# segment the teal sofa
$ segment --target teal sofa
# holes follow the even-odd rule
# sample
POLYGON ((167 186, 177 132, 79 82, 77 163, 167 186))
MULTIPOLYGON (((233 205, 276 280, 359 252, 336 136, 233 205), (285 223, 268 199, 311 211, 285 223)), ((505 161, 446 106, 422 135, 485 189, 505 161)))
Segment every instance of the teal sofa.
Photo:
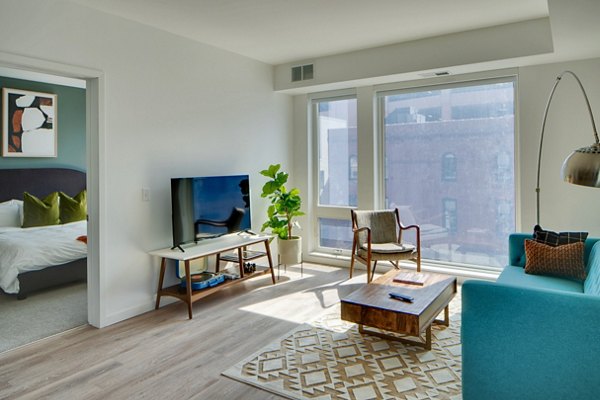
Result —
POLYGON ((463 400, 547 400, 552 399, 579 400, 600 399, 600 238, 588 238, 585 243, 585 259, 588 275, 584 283, 555 277, 524 274, 525 259, 524 240, 533 238, 531 234, 510 234, 509 241, 509 263, 495 282, 468 280, 462 284, 462 370, 463 400))

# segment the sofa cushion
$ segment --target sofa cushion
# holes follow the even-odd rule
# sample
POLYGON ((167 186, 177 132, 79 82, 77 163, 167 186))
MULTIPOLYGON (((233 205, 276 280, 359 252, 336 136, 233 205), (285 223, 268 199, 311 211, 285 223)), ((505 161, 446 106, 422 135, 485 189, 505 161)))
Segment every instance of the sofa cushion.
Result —
POLYGON ((526 274, 521 266, 506 266, 500 276, 498 278, 496 282, 513 286, 518 286, 532 288, 556 290, 579 293, 583 293, 583 284, 580 282, 557 277, 541 275, 534 275, 526 274))
POLYGON ((588 265, 588 275, 584 283, 584 293, 592 295, 600 296, 600 242, 596 242, 590 254, 588 265))
POLYGON ((526 260, 525 273, 529 274, 544 275, 552 275, 562 277, 575 279, 583 281, 587 276, 584 260, 584 242, 578 242, 554 247, 531 240, 525 240, 525 246, 526 260))
POLYGON ((556 232, 544 230, 538 224, 534 228, 534 232, 533 236, 535 241, 554 247, 578 242, 585 242, 589 232, 556 232))

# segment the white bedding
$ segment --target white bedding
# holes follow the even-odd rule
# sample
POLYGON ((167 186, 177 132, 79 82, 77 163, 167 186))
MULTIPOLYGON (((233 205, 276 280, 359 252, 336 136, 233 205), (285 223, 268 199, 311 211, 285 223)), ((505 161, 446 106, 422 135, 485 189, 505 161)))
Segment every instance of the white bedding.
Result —
POLYGON ((28 228, 0 227, 0 287, 7 293, 19 293, 19 282, 16 275, 24 272, 40 270, 52 266, 67 263, 87 256, 87 245, 76 238, 87 234, 87 221, 79 221, 67 224, 28 228))

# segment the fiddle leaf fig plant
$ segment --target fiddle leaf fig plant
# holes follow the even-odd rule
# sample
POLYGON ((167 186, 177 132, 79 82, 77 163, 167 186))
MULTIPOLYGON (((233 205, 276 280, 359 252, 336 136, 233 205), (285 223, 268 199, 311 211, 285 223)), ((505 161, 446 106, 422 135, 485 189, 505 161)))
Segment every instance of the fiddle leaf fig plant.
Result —
POLYGON ((262 170, 260 174, 270 179, 263 185, 261 197, 269 199, 271 204, 268 208, 267 213, 268 220, 262 226, 261 230, 263 231, 269 228, 273 234, 284 240, 292 238, 292 228, 297 225, 296 217, 304 215, 304 212, 300 211, 302 201, 299 190, 295 188, 287 190, 285 186, 288 180, 289 174, 280 170, 281 164, 272 164, 266 170, 262 170))

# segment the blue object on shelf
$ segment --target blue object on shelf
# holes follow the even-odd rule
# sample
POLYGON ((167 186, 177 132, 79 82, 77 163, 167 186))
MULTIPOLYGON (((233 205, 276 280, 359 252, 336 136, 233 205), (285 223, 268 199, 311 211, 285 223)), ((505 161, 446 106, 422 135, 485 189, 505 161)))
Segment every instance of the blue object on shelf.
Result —
MULTIPOLYGON (((191 281, 192 290, 199 290, 208 288, 216 286, 221 283, 225 281, 224 275, 207 272, 203 272, 203 273, 192 275, 192 283, 191 281)), ((185 278, 181 278, 180 285, 181 287, 186 288, 187 284, 185 278)))

